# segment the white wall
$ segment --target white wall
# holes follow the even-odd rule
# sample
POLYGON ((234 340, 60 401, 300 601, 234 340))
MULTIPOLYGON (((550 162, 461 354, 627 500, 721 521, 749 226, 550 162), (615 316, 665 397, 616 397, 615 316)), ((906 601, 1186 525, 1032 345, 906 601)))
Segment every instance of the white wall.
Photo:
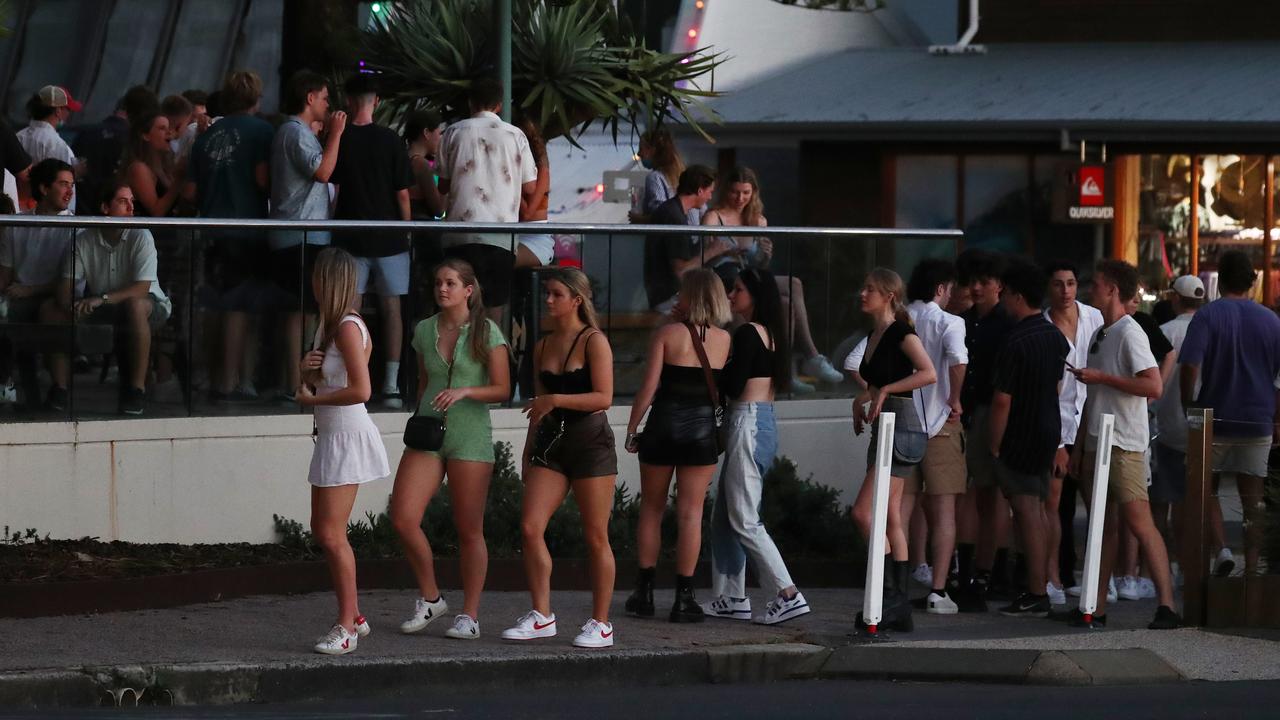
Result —
MULTIPOLYGON (((0 525, 15 531, 31 527, 54 538, 94 537, 135 542, 274 542, 273 513, 306 523, 309 517, 309 494, 306 478, 312 447, 310 417, 287 416, 121 420, 97 422, 0 425, 0 525)), ((866 438, 852 439, 848 399, 779 402, 780 452, 796 461, 802 474, 842 490, 845 503, 851 502, 865 470, 866 438)), ((512 443, 519 453, 527 427, 519 410, 493 411, 495 439, 512 443)), ((362 487, 353 515, 384 511, 392 485, 389 478, 362 487)), ((407 414, 376 414, 394 468, 403 449, 400 438, 407 414)), ((619 482, 633 488, 639 477, 635 456, 621 452, 619 482)), ((609 414, 619 441, 624 433, 630 407, 616 407, 609 414)))

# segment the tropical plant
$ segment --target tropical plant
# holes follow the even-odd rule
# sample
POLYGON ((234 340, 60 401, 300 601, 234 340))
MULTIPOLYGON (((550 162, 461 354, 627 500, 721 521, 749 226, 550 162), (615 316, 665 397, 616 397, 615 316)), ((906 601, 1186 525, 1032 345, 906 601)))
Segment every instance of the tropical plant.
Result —
POLYGON ((785 5, 792 5, 810 9, 832 10, 862 12, 871 12, 884 8, 884 0, 773 0, 785 5))
MULTIPOLYGON (((513 0, 512 70, 512 108, 531 117, 547 139, 568 135, 569 139, 598 121, 611 128, 616 139, 619 125, 630 123, 651 127, 676 117, 706 136, 698 123, 712 116, 703 100, 716 96, 711 79, 724 56, 700 50, 667 54, 646 48, 619 16, 611 0, 584 0, 564 5, 540 0, 513 0)), ((386 119, 392 120, 410 110, 426 106, 439 108, 449 118, 469 115, 466 99, 472 80, 494 74, 496 50, 492 19, 492 0, 407 0, 388 6, 362 35, 365 68, 380 74, 386 119)))

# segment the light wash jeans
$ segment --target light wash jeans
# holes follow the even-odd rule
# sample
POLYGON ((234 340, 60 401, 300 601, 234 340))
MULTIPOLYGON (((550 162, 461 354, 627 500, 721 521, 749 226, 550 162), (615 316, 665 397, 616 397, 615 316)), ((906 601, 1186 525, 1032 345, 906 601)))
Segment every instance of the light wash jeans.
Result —
POLYGON ((712 514, 713 594, 733 598, 745 598, 746 559, 750 556, 762 587, 776 593, 793 584, 781 555, 759 517, 763 486, 763 475, 773 463, 777 453, 777 428, 772 403, 733 403, 729 420, 730 432, 712 514))

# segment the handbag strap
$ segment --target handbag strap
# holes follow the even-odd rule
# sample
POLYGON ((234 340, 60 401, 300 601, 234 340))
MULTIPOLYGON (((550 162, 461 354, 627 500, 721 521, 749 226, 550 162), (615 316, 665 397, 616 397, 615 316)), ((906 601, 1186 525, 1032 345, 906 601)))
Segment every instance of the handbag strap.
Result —
POLYGON ((711 367, 705 349, 703 341, 699 336, 691 322, 685 322, 684 324, 689 331, 694 349, 698 357, 712 402, 713 408, 720 406, 720 397, 718 389, 714 381, 711 367))

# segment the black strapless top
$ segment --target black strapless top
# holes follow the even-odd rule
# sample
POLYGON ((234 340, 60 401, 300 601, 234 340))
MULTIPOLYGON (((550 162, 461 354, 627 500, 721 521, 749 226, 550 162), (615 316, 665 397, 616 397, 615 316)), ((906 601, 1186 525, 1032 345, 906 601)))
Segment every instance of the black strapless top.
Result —
MULTIPOLYGON (((684 404, 691 403, 703 404, 709 407, 713 404, 703 370, 701 366, 682 366, 663 363, 659 385, 654 402, 672 401, 684 404)), ((719 383, 722 370, 712 369, 713 382, 719 383)))

